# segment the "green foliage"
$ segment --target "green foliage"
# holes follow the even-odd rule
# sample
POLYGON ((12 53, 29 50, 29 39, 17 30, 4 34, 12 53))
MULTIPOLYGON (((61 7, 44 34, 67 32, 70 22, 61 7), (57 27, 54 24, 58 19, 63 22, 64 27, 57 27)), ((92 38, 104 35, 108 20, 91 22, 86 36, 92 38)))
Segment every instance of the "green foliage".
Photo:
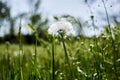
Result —
MULTIPOLYGON (((65 44, 66 49, 71 65, 72 75, 74 79, 79 80, 115 80, 120 79, 120 54, 120 38, 119 36, 120 32, 120 28, 118 23, 117 26, 113 28, 111 28, 113 33, 114 33, 114 43, 112 43, 112 41, 110 37, 110 33, 105 30, 102 35, 98 37, 94 37, 88 38, 82 36, 79 38, 70 37, 65 39, 65 44)), ((15 44, 11 44, 8 42, 5 44, 1 44, 0 47, 0 66, 1 64, 0 71, 0 79, 5 80, 51 80, 52 68, 51 59, 51 52, 52 50, 51 43, 44 41, 42 41, 42 45, 38 46, 39 45, 25 45, 21 43, 23 45, 22 46, 15 44), (19 62, 21 59, 21 65, 20 67, 19 62), (34 62, 35 58, 37 62, 35 64, 34 62), (37 53, 36 56, 36 58, 34 54, 37 53), (22 50, 23 53, 19 52, 22 50), (22 48, 22 49, 20 48, 21 46, 22 48), (36 50, 36 52, 35 52, 35 48, 36 50)), ((71 75, 70 68, 67 63, 65 65, 64 48, 62 45, 62 41, 60 39, 60 41, 55 39, 54 42, 54 73, 55 71, 54 78, 56 80, 72 80, 70 79, 71 75)))
POLYGON ((5 4, 7 3, 3 3, 1 0, 0 2, 0 20, 3 19, 11 17, 10 16, 10 8, 5 4))

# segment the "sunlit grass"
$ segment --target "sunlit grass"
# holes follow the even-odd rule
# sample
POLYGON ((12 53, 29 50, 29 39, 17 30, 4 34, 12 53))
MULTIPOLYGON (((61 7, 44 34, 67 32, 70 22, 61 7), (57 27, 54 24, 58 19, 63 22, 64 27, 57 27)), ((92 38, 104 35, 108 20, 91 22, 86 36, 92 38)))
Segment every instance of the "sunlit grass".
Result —
MULTIPOLYGON (((74 42, 67 42, 66 47, 67 45, 67 50, 69 54, 70 60, 72 63, 72 67, 74 75, 78 80, 83 80, 89 78, 91 79, 93 77, 94 80, 99 80, 96 75, 97 75, 95 70, 96 66, 94 62, 95 61, 94 57, 96 56, 97 58, 97 54, 94 55, 91 50, 92 50, 91 44, 93 44, 92 39, 88 41, 88 39, 83 39, 76 41, 75 39, 74 42), (83 71, 76 70, 80 68, 83 71)), ((41 77, 50 80, 51 74, 51 44, 50 46, 49 42, 47 46, 42 46, 38 45, 37 48, 37 66, 38 66, 41 77)), ((55 55, 55 73, 56 79, 60 80, 59 79, 61 78, 66 79, 68 78, 65 78, 65 67, 64 63, 65 63, 64 57, 64 53, 63 48, 61 42, 60 44, 56 44, 55 55), (62 77, 59 77, 60 76, 62 77)), ((34 45, 23 45, 24 58, 23 59, 23 75, 26 80, 27 80, 32 69, 34 54, 34 45)), ((103 76, 107 79, 108 77, 108 80, 111 75, 115 75, 112 73, 110 73, 113 65, 111 57, 112 57, 112 54, 108 54, 111 52, 110 49, 111 48, 108 43, 108 46, 109 48, 107 48, 107 45, 106 46, 105 44, 106 50, 104 51, 104 55, 105 59, 104 62, 104 66, 101 67, 106 71, 103 76)), ((11 59, 11 67, 14 63, 13 69, 14 67, 14 71, 12 72, 16 72, 17 71, 17 67, 18 61, 19 56, 15 54, 18 54, 19 50, 18 44, 10 44, 9 49, 11 59)), ((6 46, 5 44, 1 44, 0 49, 0 53, 1 57, 0 59, 2 62, 4 57, 1 55, 6 55, 6 46), (2 51, 3 50, 5 51, 2 51)), ((98 58, 96 60, 101 62, 102 55, 101 54, 99 55, 100 59, 98 58)), ((110 77, 112 78, 113 77, 114 79, 114 76, 110 77)), ((3 65, 1 62, 0 64, 3 65)), ((118 68, 119 70, 119 65, 118 68)), ((2 75, 1 73, 1 75, 0 78, 2 75)), ((15 73, 14 75, 16 75, 15 73)), ((107 44, 107 41, 106 43, 107 44)))
MULTIPOLYGON (((82 37, 82 36, 79 38, 80 39, 71 37, 72 38, 66 38, 65 41, 66 50, 71 64, 72 76, 75 76, 72 78, 79 80, 106 80, 104 79, 111 80, 116 80, 115 70, 114 69, 113 54, 116 54, 115 58, 116 60, 115 62, 116 66, 118 79, 120 79, 120 75, 119 77, 120 71, 120 46, 119 27, 116 27, 112 30, 115 31, 115 40, 114 47, 115 45, 115 50, 113 48, 110 38, 107 34, 107 32, 104 32, 104 34, 97 38, 97 43, 94 42, 95 37, 90 38, 82 37)), ((4 44, 0 44, 0 79, 5 80, 7 79, 12 80, 18 80, 19 72, 19 56, 22 60, 22 65, 21 65, 23 76, 23 80, 35 80, 34 75, 36 76, 36 79, 41 80, 51 80, 52 69, 51 66, 52 66, 51 59, 51 50, 52 52, 51 42, 42 41, 44 42, 42 43, 44 44, 36 45, 37 56, 36 57, 36 67, 34 67, 35 51, 35 46, 34 44, 32 45, 23 44, 22 46, 23 54, 21 54, 19 55, 20 48, 19 50, 19 44, 15 44, 7 42, 4 44)), ((54 52, 55 50, 54 57, 54 74, 55 80, 67 80, 71 77, 67 77, 71 74, 69 70, 70 69, 68 65, 66 68, 65 60, 65 56, 64 49, 63 45, 61 41, 55 40, 55 47, 54 52), (66 71, 68 71, 67 74, 66 76, 66 71)))

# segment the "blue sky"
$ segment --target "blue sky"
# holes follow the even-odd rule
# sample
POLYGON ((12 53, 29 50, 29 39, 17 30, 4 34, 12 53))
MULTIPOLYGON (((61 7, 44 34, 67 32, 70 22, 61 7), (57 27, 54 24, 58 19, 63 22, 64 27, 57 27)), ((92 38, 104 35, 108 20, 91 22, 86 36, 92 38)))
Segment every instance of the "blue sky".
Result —
MULTIPOLYGON (((91 14, 87 6, 84 2, 84 0, 42 0, 41 3, 39 11, 42 12, 43 17, 48 18, 53 22, 54 21, 53 18, 54 15, 58 15, 58 16, 63 14, 67 14, 77 17, 79 17, 83 23, 87 21, 89 22, 87 23, 91 23, 90 16, 91 14)), ((101 0, 92 0, 96 2, 93 3, 89 5, 91 6, 92 13, 94 16, 96 22, 94 23, 99 27, 101 27, 107 24, 107 22, 102 19, 105 19, 106 18, 104 8, 102 3, 101 0)), ((28 4, 28 0, 6 0, 8 3, 8 4, 11 8, 11 15, 14 17, 19 14, 24 12, 28 12, 27 13, 31 11, 31 9, 34 9, 31 7, 32 6, 28 4)), ((113 14, 118 15, 120 14, 120 1, 118 0, 105 0, 107 8, 109 15, 110 16, 115 15, 113 14)), ((4 34, 6 32, 9 32, 5 30, 7 29, 2 28, 1 30, 0 28, 0 36, 4 34), (3 30, 4 32, 2 32, 3 30)), ((22 29, 23 31, 23 33, 25 33, 29 32, 27 28, 22 29)), ((111 25, 113 25, 113 21, 111 19, 111 25)), ((90 32, 91 29, 86 29, 88 30, 87 32, 90 32)), ((120 15, 118 18, 119 22, 120 20, 120 15)), ((94 32, 93 33, 92 31, 90 35, 94 34, 94 32)), ((98 33, 99 33, 99 31, 95 31, 98 33)), ((4 0, 2 0, 4 1, 6 1, 4 0)), ((85 33, 87 34, 89 33, 85 33)), ((24 24, 25 26, 25 23, 24 24)))

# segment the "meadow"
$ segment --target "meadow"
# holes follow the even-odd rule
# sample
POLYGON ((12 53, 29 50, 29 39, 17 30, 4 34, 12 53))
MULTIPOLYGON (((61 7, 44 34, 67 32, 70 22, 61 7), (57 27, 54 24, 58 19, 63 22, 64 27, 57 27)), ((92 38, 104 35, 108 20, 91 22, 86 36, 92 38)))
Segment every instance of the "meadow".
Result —
POLYGON ((49 36, 50 40, 46 41, 42 40, 41 44, 38 45, 36 39, 36 43, 32 45, 23 44, 21 39, 23 38, 19 37, 19 44, 17 44, 11 43, 7 41, 6 43, 2 44, 0 44, 0 80, 120 80, 120 30, 120 24, 118 23, 115 28, 111 28, 113 34, 111 35, 108 30, 108 27, 106 27, 104 32, 98 37, 95 36, 91 37, 86 37, 82 36, 78 37, 68 37, 64 39, 65 44, 65 48, 64 45, 63 47, 62 40, 56 39, 54 41, 54 47, 51 40, 51 36, 50 38, 49 36), (66 52, 68 55, 67 54, 68 59, 66 61, 66 55, 65 57, 66 52), (53 57, 53 52, 54 54, 54 60, 53 57))
MULTIPOLYGON (((21 32, 21 24, 20 22, 18 34, 16 38, 17 38, 18 42, 17 41, 13 39, 13 40, 12 44, 9 40, 4 43, 2 41, 0 44, 0 80, 120 80, 120 22, 118 22, 114 20, 116 26, 112 27, 111 27, 107 10, 104 0, 102 0, 106 15, 102 16, 106 16, 107 26, 104 26, 104 30, 99 36, 97 35, 91 37, 87 37, 83 35, 77 36, 67 36, 64 34, 68 31, 65 31, 67 26, 71 26, 71 24, 67 23, 63 24, 63 23, 58 25, 55 29, 48 30, 42 31, 43 29, 41 31, 46 34, 38 34, 39 30, 41 26, 45 27, 46 23, 47 25, 48 20, 41 22, 41 15, 36 14, 31 17, 31 23, 27 25, 33 30, 33 36, 29 39, 35 38, 29 42, 33 41, 34 44, 26 44, 23 38, 23 36, 21 32), (55 36, 49 35, 54 33, 54 30, 57 30, 58 36, 55 36), (40 35, 43 35, 41 36, 48 39, 46 40, 42 38, 39 38, 40 35), (14 43, 14 41, 17 42, 17 43, 14 43), (37 28, 34 26, 38 26, 37 28)), ((94 16, 91 14, 90 19, 91 17, 92 26, 95 30, 94 16)), ((80 26, 78 27, 83 27, 78 19, 78 23, 72 16, 72 20, 80 26)), ((71 16, 62 16, 67 20, 71 19, 71 16)), ((14 18, 11 22, 11 26, 13 27, 14 18)), ((58 22, 60 18, 55 17, 54 17, 58 22)), ((87 4, 90 11, 91 12, 91 9, 88 3, 87 4)), ((56 25, 52 25, 53 29, 56 25)), ((38 3, 37 5, 36 3, 36 9, 37 7, 38 3)), ((11 30, 12 34, 14 30, 13 31, 11 30)), ((87 0, 84 1, 87 2, 87 0)), ((69 32, 69 27, 68 30, 69 32)))

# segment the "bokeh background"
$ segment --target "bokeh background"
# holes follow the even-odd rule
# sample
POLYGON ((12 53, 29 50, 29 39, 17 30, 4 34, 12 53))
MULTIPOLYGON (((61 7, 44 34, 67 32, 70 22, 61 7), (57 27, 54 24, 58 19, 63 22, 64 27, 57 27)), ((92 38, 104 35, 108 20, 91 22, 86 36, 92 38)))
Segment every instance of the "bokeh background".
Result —
MULTIPOLYGON (((29 23, 35 24, 36 28, 39 28, 38 32, 41 36, 41 38, 45 38, 46 33, 47 33, 46 31, 50 24, 52 24, 54 21, 55 23, 55 17, 59 17, 65 15, 69 15, 80 21, 82 29, 76 31, 81 31, 84 36, 86 36, 90 37, 96 34, 96 35, 100 35, 103 30, 104 26, 108 25, 107 22, 105 10, 103 4, 101 0, 73 0, 75 1, 69 0, 29 0, 0 0, 0 43, 14 39, 17 37, 18 29, 20 23, 21 21, 22 29, 22 34, 27 37, 31 37, 32 36, 32 32, 30 28, 26 25, 29 23), (91 16, 95 16, 94 17, 95 24, 98 29, 94 31, 94 30, 92 27, 91 16)), ((111 26, 113 27, 115 26, 115 22, 120 22, 120 1, 118 0, 105 0, 106 6, 108 13, 111 26)), ((18 40, 13 40, 13 42, 16 41, 18 40)), ((76 35, 79 35, 77 32, 76 35)), ((24 41, 27 42, 29 41, 24 41)), ((78 29, 77 27, 76 29, 78 29)))

